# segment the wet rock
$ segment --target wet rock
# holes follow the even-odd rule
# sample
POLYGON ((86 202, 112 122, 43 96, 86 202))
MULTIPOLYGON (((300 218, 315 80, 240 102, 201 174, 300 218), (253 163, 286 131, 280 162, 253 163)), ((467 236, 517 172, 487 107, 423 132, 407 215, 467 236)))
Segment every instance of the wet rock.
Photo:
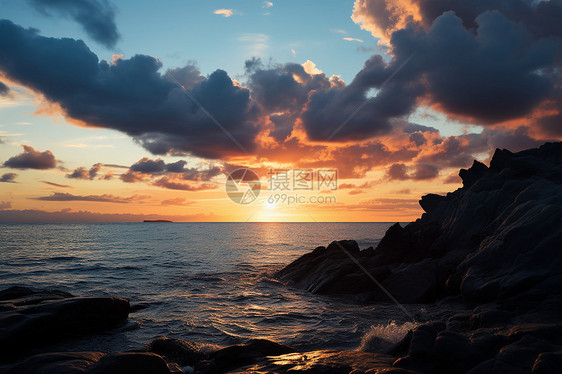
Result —
POLYGON ((59 353, 46 353, 33 356, 19 363, 5 369, 2 373, 9 374, 81 374, 85 373, 98 374, 160 374, 181 373, 177 367, 170 368, 163 358, 157 355, 150 353, 121 353, 107 354, 99 352, 63 352, 59 353))
POLYGON ((413 357, 423 357, 430 356, 433 350, 433 345, 438 333, 446 328, 444 322, 435 322, 422 325, 413 330, 411 341, 408 354, 413 357))
POLYGON ((276 373, 280 374, 289 373, 295 374, 300 373, 336 374, 347 373, 408 373, 408 371, 393 368, 392 363, 396 360, 392 356, 355 351, 343 351, 321 350, 312 352, 287 354, 274 357, 269 357, 256 364, 235 370, 229 372, 234 373, 276 373))
MULTIPOLYGON (((12 304, 14 308, 0 312, 0 358, 2 362, 13 361, 26 354, 30 349, 42 347, 67 339, 101 331, 112 328, 126 320, 129 310, 129 302, 125 299, 106 297, 71 297, 67 294, 60 294, 56 292, 38 292, 33 293, 19 292, 17 298, 3 301, 12 304), (35 296, 39 297, 32 301, 28 298, 35 296)), ((11 290, 8 294, 13 298, 14 294, 11 290)))
POLYGON ((210 366, 208 363, 198 367, 199 371, 210 371, 209 368, 217 371, 222 372, 237 368, 254 363, 268 356, 276 356, 296 352, 293 348, 278 343, 263 339, 252 339, 244 344, 231 346, 218 350, 210 355, 210 366), (206 370, 201 369, 205 366, 206 370))
POLYGON ((560 346, 556 346, 532 336, 528 335, 516 342, 502 348, 496 357, 497 360, 520 368, 524 368, 527 372, 530 372, 535 362, 540 354, 546 352, 559 351, 562 347, 560 346))
POLYGON ((541 353, 538 357, 533 366, 532 371, 533 374, 545 374, 554 373, 562 371, 562 351, 556 351, 558 352, 541 353))
POLYGON ((147 351, 160 355, 170 362, 176 363, 180 366, 194 366, 199 362, 207 358, 206 354, 202 352, 199 345, 182 340, 164 337, 160 337, 153 340, 146 348, 147 351))

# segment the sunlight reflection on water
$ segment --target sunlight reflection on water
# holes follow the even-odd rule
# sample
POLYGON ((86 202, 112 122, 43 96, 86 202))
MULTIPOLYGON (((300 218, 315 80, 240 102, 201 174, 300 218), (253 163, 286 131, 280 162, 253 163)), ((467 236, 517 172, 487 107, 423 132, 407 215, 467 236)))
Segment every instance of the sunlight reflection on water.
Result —
POLYGON ((141 328, 121 331, 71 343, 74 350, 135 348, 159 335, 223 345, 238 343, 248 337, 264 337, 301 348, 356 348, 361 342, 361 337, 374 325, 404 320, 399 310, 392 305, 362 306, 285 287, 271 278, 273 272, 319 245, 327 245, 331 240, 356 239, 361 247, 376 246, 390 223, 332 223, 319 226, 313 223, 196 223, 140 224, 76 224, 0 225, 0 282, 3 287, 14 285, 57 288, 79 295, 110 295, 128 298, 132 304, 147 303, 149 307, 131 315, 129 319, 139 324, 141 328))

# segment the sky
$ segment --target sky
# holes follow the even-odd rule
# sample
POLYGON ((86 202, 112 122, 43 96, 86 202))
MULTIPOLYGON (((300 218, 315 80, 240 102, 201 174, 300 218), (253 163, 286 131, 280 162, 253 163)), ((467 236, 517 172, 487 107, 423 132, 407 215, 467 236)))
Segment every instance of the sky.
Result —
POLYGON ((479 0, 231 1, 0 0, 0 222, 135 222, 150 218, 178 221, 407 222, 423 214, 417 201, 426 193, 446 193, 462 186, 458 169, 470 167, 474 159, 488 163, 496 147, 517 151, 562 139, 562 26, 562 0, 479 0), (255 174, 238 172, 250 168, 255 174))

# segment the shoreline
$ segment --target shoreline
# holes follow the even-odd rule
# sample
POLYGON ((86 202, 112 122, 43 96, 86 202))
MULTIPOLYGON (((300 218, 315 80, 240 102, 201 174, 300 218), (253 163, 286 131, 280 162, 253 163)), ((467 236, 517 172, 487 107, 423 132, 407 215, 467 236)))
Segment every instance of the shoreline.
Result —
POLYGON ((127 299, 74 297, 63 292, 19 288, 1 291, 2 325, 8 332, 0 341, 4 366, 0 368, 0 373, 57 373, 78 363, 88 373, 118 372, 153 373, 221 373, 226 372, 265 373, 269 372, 360 373, 374 372, 399 373, 546 373, 559 371, 562 360, 562 273, 562 253, 558 250, 562 235, 562 143, 548 143, 538 148, 516 153, 497 149, 489 167, 475 161, 470 169, 460 171, 463 187, 444 196, 431 194, 422 197, 420 204, 425 212, 421 218, 403 227, 398 223, 390 227, 376 248, 360 248, 354 240, 335 241, 326 247, 319 247, 300 257, 277 272, 276 278, 286 286, 295 287, 315 294, 336 296, 351 295, 371 305, 393 301, 407 309, 408 304, 443 306, 440 312, 413 324, 399 341, 391 342, 379 333, 364 338, 363 351, 322 350, 298 352, 289 346, 261 339, 251 339, 246 343, 213 349, 201 342, 190 342, 162 337, 133 352, 104 354, 100 352, 25 354, 31 343, 50 345, 54 335, 61 337, 110 331, 134 312, 127 299), (465 310, 454 309, 454 305, 465 306, 465 310))

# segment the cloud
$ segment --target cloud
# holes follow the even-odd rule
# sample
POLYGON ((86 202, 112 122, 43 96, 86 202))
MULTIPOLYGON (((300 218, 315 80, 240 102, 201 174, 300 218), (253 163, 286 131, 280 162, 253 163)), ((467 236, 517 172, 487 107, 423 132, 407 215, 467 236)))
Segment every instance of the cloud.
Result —
POLYGON ((49 101, 57 104, 68 118, 88 125, 118 130, 131 136, 140 144, 154 154, 187 153, 206 158, 216 158, 244 154, 244 149, 250 152, 255 148, 254 139, 259 131, 256 124, 258 117, 248 89, 237 86, 225 71, 218 70, 206 77, 194 82, 188 94, 175 81, 182 79, 184 70, 196 71, 197 67, 191 66, 170 70, 163 75, 159 71, 162 67, 160 60, 146 55, 136 55, 129 59, 122 58, 111 64, 105 61, 99 61, 83 42, 68 38, 59 39, 40 36, 36 30, 23 28, 3 19, 0 23, 0 69, 12 80, 41 93, 49 101), (177 72, 179 79, 173 79, 177 72), (231 137, 237 140, 237 145, 231 137))
POLYGON ((264 1, 263 3, 263 7, 265 8, 269 8, 273 6, 274 4, 273 2, 269 1, 264 1))
POLYGON ((83 167, 80 167, 76 169, 71 173, 66 175, 66 177, 72 179, 76 179, 93 180, 97 176, 98 172, 102 169, 103 165, 102 163, 95 163, 89 170, 83 167))
POLYGON ((133 183, 150 181, 154 177, 166 176, 153 184, 165 188, 185 190, 197 190, 198 186, 190 186, 180 181, 187 181, 208 182, 213 178, 223 173, 223 168, 218 166, 210 166, 204 169, 196 168, 186 168, 187 161, 181 160, 171 163, 167 163, 160 159, 151 159, 146 156, 131 166, 126 173, 121 174, 120 179, 127 183, 133 183))
POLYGON ((431 106, 460 121, 491 126, 508 121, 521 120, 539 128, 546 133, 558 136, 562 133, 559 118, 562 106, 560 56, 562 52, 562 29, 556 26, 555 17, 562 17, 562 3, 558 1, 495 0, 461 1, 384 0, 378 1, 356 0, 352 18, 391 46, 392 60, 385 68, 397 68, 414 56, 401 73, 399 77, 406 76, 413 82, 424 82, 424 90, 419 91, 417 96, 431 106))
POLYGON ((22 145, 24 149, 23 153, 13 157, 4 162, 3 166, 11 168, 24 170, 27 169, 35 169, 42 170, 55 168, 57 163, 56 159, 52 152, 48 150, 43 152, 37 151, 32 147, 27 145, 22 145))
POLYGON ((17 175, 16 173, 4 173, 0 178, 0 182, 11 183, 16 183, 14 179, 18 176, 17 175))
POLYGON ((89 195, 85 196, 75 195, 68 193, 60 193, 56 192, 52 194, 53 195, 34 198, 35 200, 50 201, 56 201, 60 202, 65 201, 77 201, 98 202, 119 203, 123 204, 124 203, 138 202, 144 200, 150 197, 148 196, 142 196, 136 195, 129 197, 121 197, 108 194, 98 195, 89 195))
POLYGON ((349 191, 349 195, 356 195, 364 192, 364 190, 369 189, 374 185, 377 183, 373 181, 368 181, 359 185, 352 183, 343 183, 338 185, 338 190, 352 189, 349 191))
POLYGON ((163 205, 169 205, 182 206, 191 205, 195 203, 194 201, 188 201, 187 199, 183 198, 176 198, 172 199, 164 200, 160 203, 163 205))
POLYGON ((52 186, 60 188, 72 188, 72 186, 68 185, 58 184, 53 182, 45 181, 39 181, 42 183, 52 186))
POLYGON ((8 86, 2 82, 0 82, 0 96, 7 96, 9 94, 10 90, 8 86))
POLYGON ((439 169, 437 166, 428 164, 418 164, 413 167, 413 170, 409 171, 407 165, 399 163, 401 164, 393 164, 387 168, 386 175, 387 180, 428 180, 435 179, 439 174, 439 169))
POLYGON ((216 189, 220 186, 210 183, 200 183, 202 184, 185 183, 175 178, 168 176, 166 176, 159 179, 152 184, 155 186, 175 190, 190 191, 194 192, 195 191, 211 190, 216 189))
POLYGON ((356 38, 346 37, 341 38, 346 41, 350 41, 354 42, 352 41, 363 43, 364 41, 360 39, 356 38))
POLYGON ((12 203, 11 202, 1 201, 0 202, 0 210, 10 209, 12 207, 12 203))
POLYGON ((225 217, 216 215, 212 213, 204 214, 180 215, 161 215, 148 213, 146 214, 120 214, 102 213, 86 211, 72 211, 67 209, 51 212, 32 209, 34 210, 4 210, 0 216, 0 223, 52 223, 101 222, 141 222, 144 220, 156 220, 160 219, 171 220, 175 222, 203 222, 224 221, 225 217))
POLYGON ((51 15, 56 14, 69 17, 81 25, 86 32, 91 38, 109 48, 114 47, 120 36, 115 21, 115 12, 111 4, 106 0, 27 0, 38 11, 46 15, 51 15))
POLYGON ((462 182, 461 178, 459 177, 458 172, 451 172, 447 177, 443 179, 442 183, 447 184, 461 184, 462 182))
POLYGON ((232 16, 233 15, 238 13, 235 10, 231 9, 218 9, 213 12, 213 13, 219 15, 221 15, 227 18, 232 16))

